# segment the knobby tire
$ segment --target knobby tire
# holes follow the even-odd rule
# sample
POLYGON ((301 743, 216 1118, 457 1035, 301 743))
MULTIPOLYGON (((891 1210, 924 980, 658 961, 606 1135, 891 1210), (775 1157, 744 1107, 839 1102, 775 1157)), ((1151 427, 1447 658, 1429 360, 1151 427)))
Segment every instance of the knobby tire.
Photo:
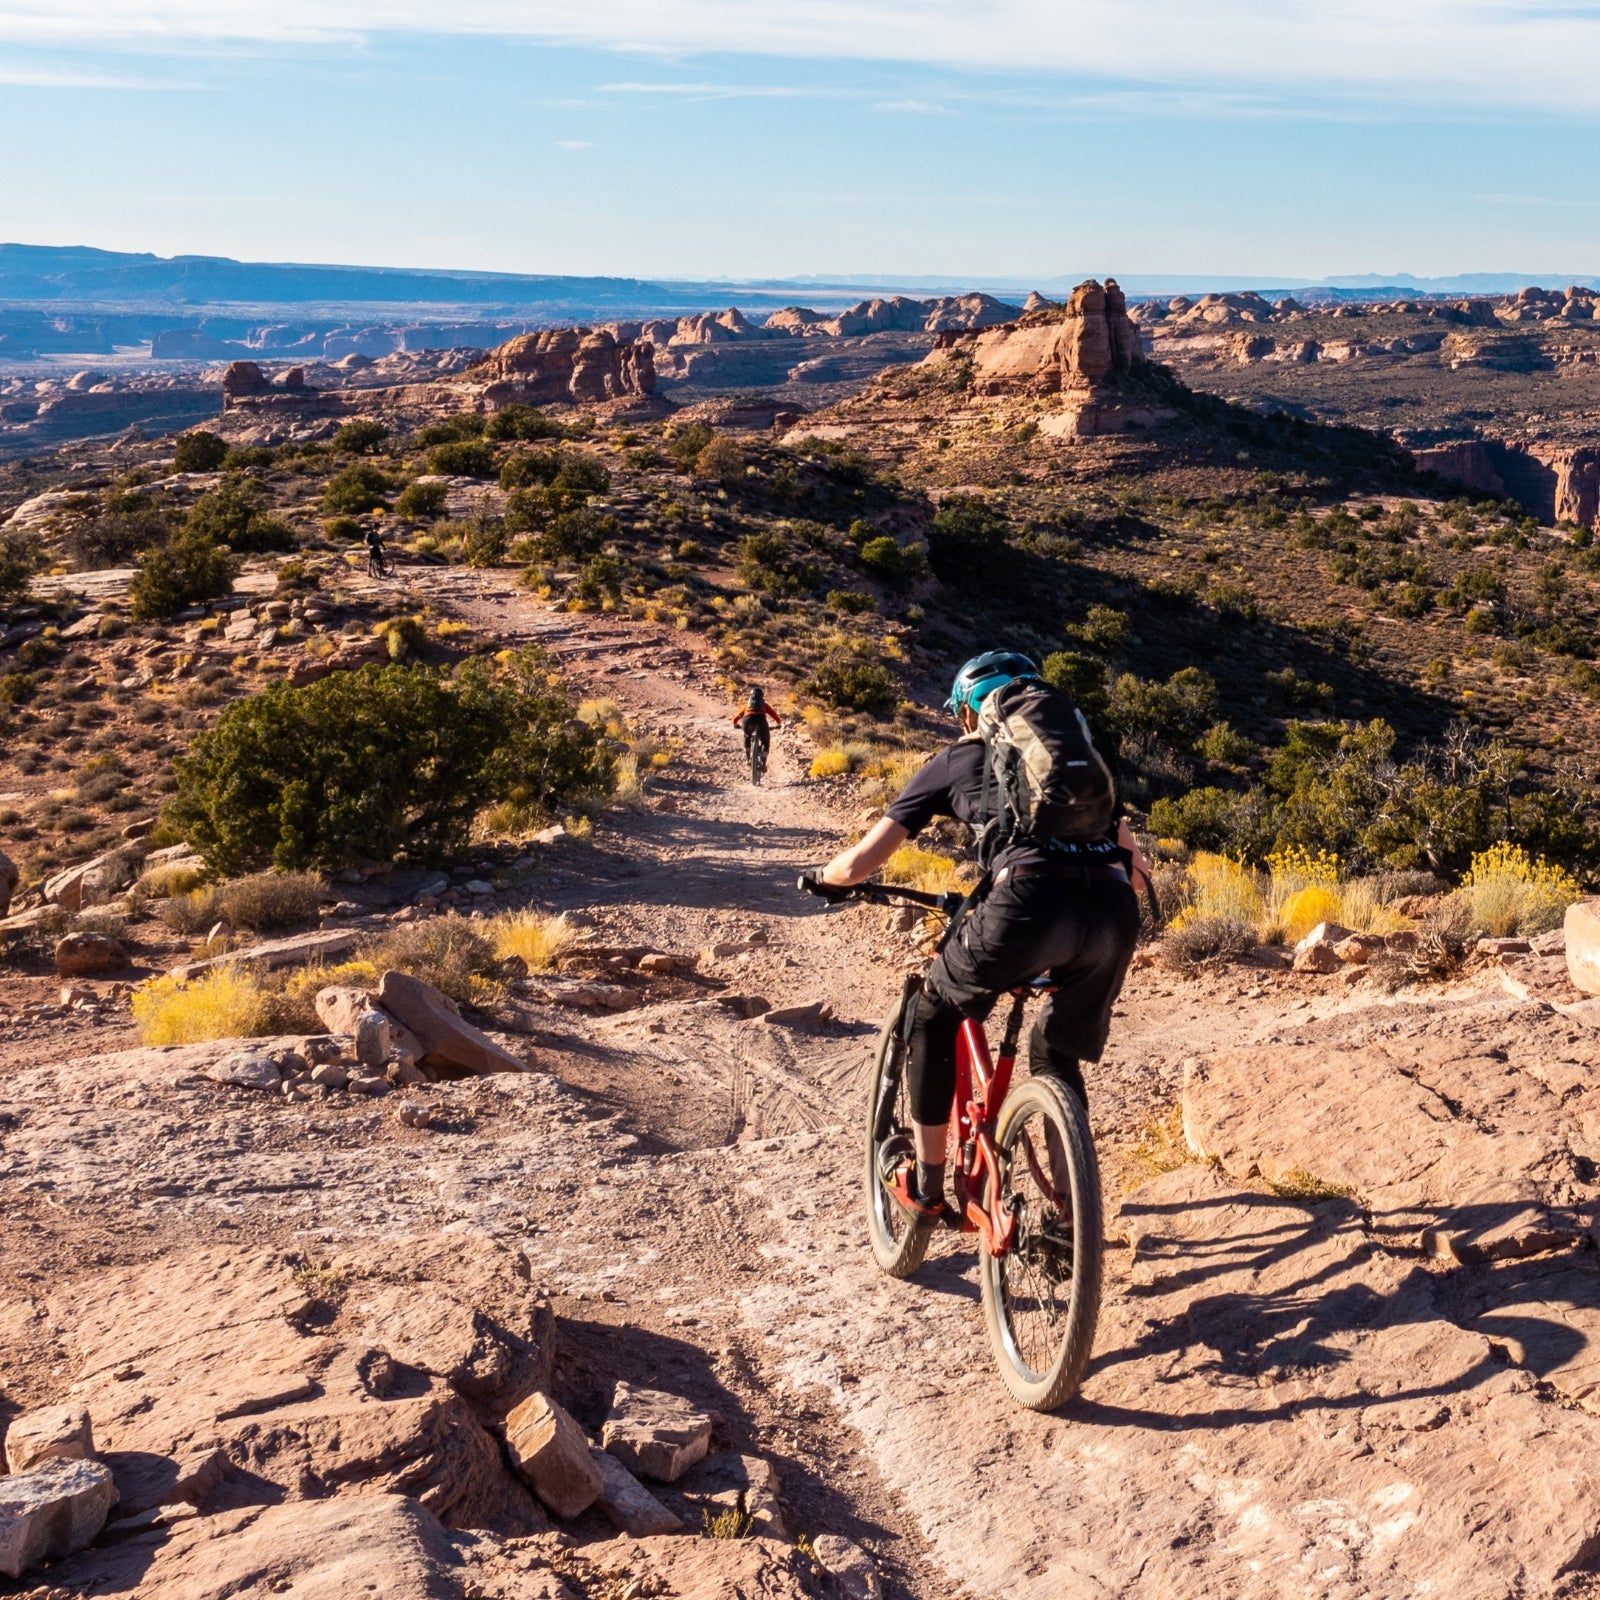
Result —
POLYGON ((893 1278, 906 1278, 916 1271, 926 1256, 933 1229, 914 1225, 884 1187, 880 1170, 880 1148, 886 1139, 903 1137, 909 1149, 911 1124, 908 1090, 905 1079, 906 1046, 901 1028, 906 1004, 916 982, 910 980, 881 1028, 875 1046, 866 1099, 863 1187, 870 1247, 881 1270, 893 1278))
POLYGON ((1098 1166, 1086 1111, 1075 1092, 1051 1077, 1024 1079, 1007 1097, 997 1122, 995 1140, 1004 1176, 1004 1202, 1016 1209, 1017 1221, 1012 1248, 1002 1257, 980 1250, 980 1285, 985 1324, 1003 1383, 1019 1405, 1039 1411, 1055 1410, 1077 1392, 1093 1347, 1100 1305, 1103 1262, 1102 1202, 1098 1166))

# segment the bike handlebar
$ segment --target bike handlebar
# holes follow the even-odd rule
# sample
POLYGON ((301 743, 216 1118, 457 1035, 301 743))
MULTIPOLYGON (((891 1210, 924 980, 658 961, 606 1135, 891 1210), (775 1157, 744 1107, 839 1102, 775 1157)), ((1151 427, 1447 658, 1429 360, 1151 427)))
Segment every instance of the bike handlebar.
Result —
MULTIPOLYGON (((965 897, 957 892, 932 893, 901 886, 867 882, 845 888, 833 888, 827 897, 833 904, 852 900, 887 906, 899 900, 939 912, 947 917, 953 915, 965 897)), ((796 886, 805 892, 813 892, 803 875, 796 886)))

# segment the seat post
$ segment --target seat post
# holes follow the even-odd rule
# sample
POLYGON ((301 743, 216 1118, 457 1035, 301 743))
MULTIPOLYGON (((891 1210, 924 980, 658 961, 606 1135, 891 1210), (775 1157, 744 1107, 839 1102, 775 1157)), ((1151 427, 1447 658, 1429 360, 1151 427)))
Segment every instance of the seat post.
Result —
POLYGON ((1026 992, 1018 992, 1014 994, 1006 1025, 1003 1042, 1000 1052, 1001 1056, 1014 1059, 1019 1045, 1022 1022, 1027 1000, 1026 992))

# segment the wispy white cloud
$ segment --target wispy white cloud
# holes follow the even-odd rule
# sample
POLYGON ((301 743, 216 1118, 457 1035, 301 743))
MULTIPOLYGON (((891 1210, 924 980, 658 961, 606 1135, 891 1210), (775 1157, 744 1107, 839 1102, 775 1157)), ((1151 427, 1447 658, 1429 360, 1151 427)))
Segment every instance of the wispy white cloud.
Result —
POLYGON ((674 82, 628 81, 601 85, 597 92, 615 94, 677 97, 687 100, 702 100, 756 98, 808 98, 827 97, 827 91, 812 88, 777 85, 722 84, 711 82, 674 82))
POLYGON ((747 54, 908 62, 965 69, 1001 69, 1180 84, 1246 85, 1297 97, 1311 89, 1480 108, 1499 106, 1591 113, 1600 109, 1600 9, 1590 0, 1210 0, 957 0, 788 0, 782 5, 741 0, 593 0, 579 8, 564 0, 274 0, 0 0, 0 39, 61 44, 190 45, 231 41, 341 42, 393 31, 491 34, 673 54, 747 54))
POLYGON ((914 99, 876 102, 874 109, 882 112, 930 115, 949 115, 948 108, 942 105, 914 99))
POLYGON ((182 86, 171 79, 87 71, 34 67, 0 62, 0 86, 51 89, 114 90, 142 91, 167 90, 182 86))
POLYGON ((559 139, 554 142, 557 148, 572 151, 587 150, 595 147, 591 141, 571 139, 559 139))

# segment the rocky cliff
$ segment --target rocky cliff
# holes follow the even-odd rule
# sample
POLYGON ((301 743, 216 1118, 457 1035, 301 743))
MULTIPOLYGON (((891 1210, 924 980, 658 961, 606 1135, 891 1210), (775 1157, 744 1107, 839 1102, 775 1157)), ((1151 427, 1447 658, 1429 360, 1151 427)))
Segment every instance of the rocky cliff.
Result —
POLYGON ((528 334, 514 338, 491 352, 479 373, 490 382, 484 398, 492 405, 517 400, 538 404, 564 402, 592 403, 648 395, 656 388, 652 344, 619 339, 608 329, 571 328, 528 334))

